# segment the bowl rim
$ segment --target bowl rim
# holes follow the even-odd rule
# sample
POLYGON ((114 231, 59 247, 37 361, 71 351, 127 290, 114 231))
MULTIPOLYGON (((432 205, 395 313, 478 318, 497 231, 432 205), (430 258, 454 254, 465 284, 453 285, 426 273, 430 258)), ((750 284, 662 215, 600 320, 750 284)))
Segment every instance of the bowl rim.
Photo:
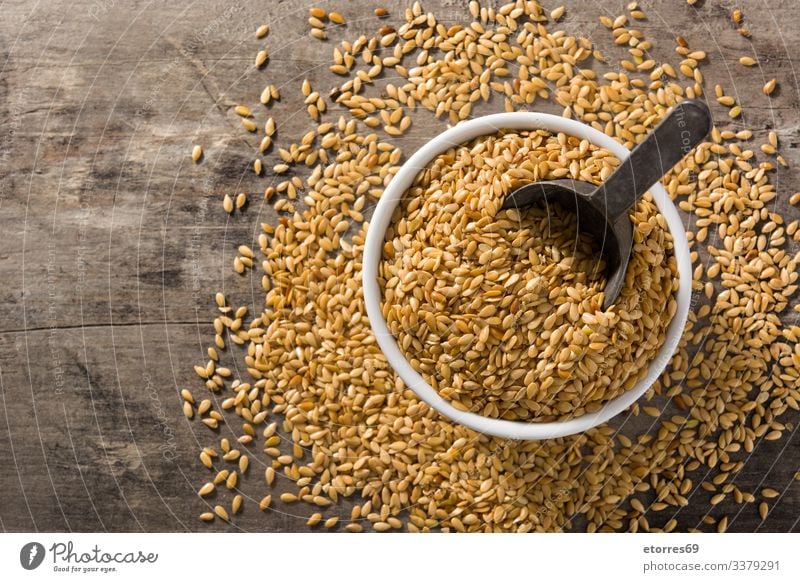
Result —
POLYGON ((364 298, 368 319, 378 345, 388 362, 405 383, 421 400, 452 421, 484 434, 516 440, 535 440, 563 437, 579 433, 604 423, 636 402, 660 376, 678 347, 688 316, 691 298, 692 267, 686 231, 676 207, 660 182, 649 190, 673 237, 673 250, 678 268, 679 287, 676 294, 677 308, 668 326, 663 344, 650 363, 647 373, 630 389, 605 403, 598 411, 567 420, 540 423, 499 419, 457 409, 431 387, 404 357, 382 314, 378 272, 386 232, 394 210, 418 174, 438 155, 478 137, 495 133, 502 129, 521 130, 541 129, 554 133, 563 132, 607 149, 622 161, 630 155, 630 151, 611 137, 590 126, 575 120, 541 112, 512 112, 487 115, 462 122, 438 135, 419 148, 400 168, 384 191, 376 206, 367 230, 361 272, 364 298))

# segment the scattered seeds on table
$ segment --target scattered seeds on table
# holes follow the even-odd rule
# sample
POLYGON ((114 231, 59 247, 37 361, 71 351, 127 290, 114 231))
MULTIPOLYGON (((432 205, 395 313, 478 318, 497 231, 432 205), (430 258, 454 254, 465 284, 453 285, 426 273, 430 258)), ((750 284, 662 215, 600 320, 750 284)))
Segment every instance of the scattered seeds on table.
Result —
MULTIPOLYGON (((798 239, 798 222, 781 216, 774 199, 800 203, 800 194, 776 188, 775 168, 786 163, 768 136, 768 160, 740 117, 736 129, 718 129, 661 180, 685 216, 694 264, 694 308, 669 366, 647 394, 627 415, 654 414, 647 436, 623 418, 620 429, 605 424, 575 436, 535 443, 485 437, 441 417, 414 396, 386 363, 367 324, 361 289, 361 264, 367 216, 409 152, 399 149, 407 144, 376 130, 384 125, 399 129, 404 121, 382 119, 401 108, 431 134, 470 115, 474 107, 483 112, 539 108, 545 101, 633 149, 677 101, 703 93, 705 52, 678 36, 674 62, 648 62, 653 43, 628 23, 638 8, 628 4, 629 13, 599 17, 611 40, 630 51, 618 68, 588 39, 562 30, 535 1, 488 7, 474 0, 443 18, 414 2, 398 15, 397 27, 353 36, 334 47, 332 63, 339 72, 317 82, 335 84, 331 91, 304 104, 321 122, 298 135, 282 132, 274 150, 290 170, 263 191, 280 216, 262 223, 256 261, 239 252, 241 267, 260 271, 265 308, 242 316, 228 301, 214 309, 214 345, 239 359, 236 377, 212 355, 196 369, 199 379, 221 404, 218 411, 204 398, 194 411, 210 430, 230 427, 237 447, 254 445, 270 497, 276 486, 298 498, 294 505, 336 512, 338 501, 346 497, 357 505, 344 529, 470 531, 563 531, 584 520, 586 531, 675 531, 686 528, 676 510, 720 494, 735 502, 756 502, 755 496, 732 485, 760 441, 784 438, 798 399, 797 312, 798 253, 790 244, 798 239), (379 74, 392 80, 385 90, 374 83, 379 74), (709 497, 691 494, 699 486, 709 497)), ((468 290, 476 303, 473 320, 484 318, 490 331, 484 343, 519 342, 529 310, 497 300, 520 283, 492 252, 496 233, 485 231, 477 249, 461 249, 485 256, 484 279, 468 290), (495 320, 488 307, 513 315, 495 320)), ((609 342, 591 319, 571 335, 560 372, 575 374, 574 390, 605 373, 590 356, 605 341, 613 349, 630 349, 630 330, 623 325, 609 342)), ((609 162, 591 151, 556 142, 550 156, 535 163, 538 174, 564 172, 606 177, 609 162)), ((423 273, 397 288, 411 294, 418 288, 430 294, 435 311, 415 309, 416 321, 446 338, 457 335, 436 322, 448 309, 454 286, 428 289, 433 277, 423 273)), ((232 479, 247 484, 249 475, 221 468, 217 433, 199 455, 216 488, 232 479)), ((635 231, 639 254, 660 253, 662 223, 647 211, 635 231)), ((462 207, 453 201, 414 222, 408 236, 462 207)), ((644 272, 640 304, 663 288, 664 281, 644 272)), ((532 322, 533 339, 549 332, 547 342, 564 342, 567 333, 532 322)), ((697 529, 726 531, 729 519, 706 516, 697 529)), ((461 361, 475 360, 467 351, 436 373, 463 374, 461 361)), ((436 252, 427 251, 418 266, 451 268, 436 252)), ((270 84, 261 91, 260 102, 269 108, 281 94, 270 84)), ((226 213, 246 204, 245 194, 222 198, 226 213)), ((653 324, 658 314, 627 306, 641 324, 653 324)), ((574 304, 548 295, 540 308, 574 304)), ((460 275, 457 285, 476 277, 471 271, 460 275)), ((328 521, 317 512, 308 523, 328 521)), ((466 240, 463 225, 453 238, 466 240)), ((217 511, 199 514, 213 522, 217 511)), ((408 328, 409 342, 422 341, 408 328)), ((465 224, 480 224, 470 213, 465 224)), ((520 150, 509 149, 510 162, 520 150)))
POLYGON ((242 117, 252 117, 252 110, 248 106, 242 105, 237 105, 234 109, 235 113, 242 117))
POLYGON ((728 518, 729 517, 725 516, 718 522, 717 527, 717 532, 720 533, 724 533, 727 531, 728 523, 728 518))
MULTIPOLYGON (((206 398, 202 400, 201 399, 200 404, 197 408, 197 414, 201 415, 201 416, 211 410, 211 400, 206 398)), ((208 349, 214 349, 213 347, 208 349)))
POLYGON ((336 515, 327 519, 324 523, 324 527, 329 529, 332 528, 338 523, 339 519, 336 515))
POLYGON ((567 9, 563 6, 560 6, 551 11, 550 16, 551 20, 556 21, 560 20, 564 15, 567 9))
POLYGON ((769 507, 767 503, 762 501, 759 505, 758 512, 759 510, 759 515, 762 521, 765 521, 768 515, 769 511, 769 507))
POLYGON ((226 521, 229 521, 229 515, 227 511, 223 506, 219 505, 215 505, 214 508, 214 513, 215 513, 217 517, 226 521))

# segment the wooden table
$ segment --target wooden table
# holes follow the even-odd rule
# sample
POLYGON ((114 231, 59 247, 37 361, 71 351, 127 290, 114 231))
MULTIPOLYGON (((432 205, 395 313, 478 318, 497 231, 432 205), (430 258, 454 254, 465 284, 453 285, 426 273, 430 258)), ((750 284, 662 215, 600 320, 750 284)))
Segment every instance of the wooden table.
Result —
MULTIPOLYGON (((219 204, 222 193, 259 188, 249 168, 255 141, 241 130, 231 105, 257 102, 265 78, 283 88, 284 98, 275 108, 283 135, 296 137, 310 127, 298 95, 304 76, 326 91, 334 85, 327 68, 333 44, 308 38, 305 3, 277 0, 262 2, 199 0, 191 3, 97 0, 4 3, 0 25, 0 220, 3 235, 0 257, 0 424, 0 529, 7 531, 174 531, 210 529, 196 518, 205 505, 192 493, 208 476, 197 460, 199 448, 212 440, 205 427, 182 417, 179 388, 203 389, 193 371, 212 336, 213 292, 223 290, 240 303, 260 305, 259 276, 236 276, 230 266, 236 246, 257 237, 259 222, 275 219, 269 207, 254 202, 246 212, 229 218, 219 204), (271 59, 265 74, 251 65, 260 44, 252 33, 261 23, 271 23, 271 59), (198 167, 188 157, 194 142, 205 146, 206 158, 198 167)), ((639 0, 650 17, 639 27, 656 43, 655 54, 674 63, 674 36, 680 34, 710 54, 705 87, 721 82, 745 104, 745 123, 760 135, 775 127, 792 168, 777 173, 782 204, 798 188, 800 116, 795 52, 800 44, 800 11, 795 0, 741 0, 752 40, 737 35, 728 18, 734 2, 707 0, 692 8, 681 0, 639 0), (773 75, 781 80, 780 92, 770 101, 761 94, 762 84, 773 75), (745 70, 733 65, 741 54, 758 54, 762 67, 745 70)), ((798 468, 800 439, 796 436, 760 447, 736 482, 746 489, 763 480, 784 488, 798 468)), ((622 56, 596 18, 602 13, 617 15, 626 2, 588 3, 570 0, 563 28, 588 36, 614 59, 622 56)), ((796 531, 800 489, 795 484, 760 527, 754 507, 729 509, 732 531, 796 531)), ((303 530, 307 508, 260 513, 252 503, 231 527, 217 523, 210 528, 279 531, 303 530)), ((339 0, 321 5, 340 8, 349 19, 347 38, 377 30, 372 2, 339 0)), ((408 153, 442 128, 428 119, 398 141, 408 153)), ((679 529, 696 525, 707 509, 705 500, 678 512, 679 529)), ((426 1, 425 7, 456 21, 457 0, 426 1)), ((713 106, 720 127, 733 126, 722 107, 713 106)), ((256 496, 262 485, 257 465, 249 481, 256 496)), ((397 18, 400 1, 383 2, 397 18)), ((498 100, 478 114, 503 107, 498 100)), ((651 517, 655 525, 672 516, 651 517)))

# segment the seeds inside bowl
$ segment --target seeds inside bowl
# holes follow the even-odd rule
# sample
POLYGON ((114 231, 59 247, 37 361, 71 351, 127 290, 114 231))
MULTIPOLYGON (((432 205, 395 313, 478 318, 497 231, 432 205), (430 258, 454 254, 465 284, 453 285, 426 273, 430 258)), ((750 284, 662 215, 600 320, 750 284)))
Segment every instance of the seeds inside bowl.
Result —
POLYGON ((544 131, 520 132, 505 131, 493 136, 482 137, 439 156, 419 175, 396 210, 386 236, 379 280, 383 290, 383 314, 405 357, 437 391, 459 409, 508 420, 554 421, 597 411, 603 404, 636 385, 663 343, 667 327, 676 309, 677 267, 665 221, 648 195, 631 213, 635 244, 621 296, 609 309, 603 310, 605 267, 597 242, 578 232, 575 214, 553 206, 501 210, 504 196, 525 183, 569 177, 598 184, 620 163, 610 152, 565 134, 552 135, 544 131))

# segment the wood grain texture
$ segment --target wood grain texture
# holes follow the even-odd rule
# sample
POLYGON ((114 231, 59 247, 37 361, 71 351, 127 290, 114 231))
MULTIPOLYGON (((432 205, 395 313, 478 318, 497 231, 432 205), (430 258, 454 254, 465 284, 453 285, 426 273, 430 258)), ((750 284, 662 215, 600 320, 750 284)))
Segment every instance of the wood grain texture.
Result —
MULTIPOLYGON (((259 2, 200 0, 189 3, 102 0, 5 2, 0 27, 0 457, 0 528, 4 531, 205 531, 210 530, 304 531, 309 507, 284 506, 262 514, 255 506, 263 493, 263 458, 256 453, 243 492, 253 498, 234 526, 200 524, 196 517, 206 506, 193 492, 209 477, 196 458, 201 447, 211 441, 207 428, 182 416, 179 389, 205 390, 192 371, 212 337, 213 293, 222 289, 239 304, 258 305, 263 301, 258 275, 237 277, 230 266, 237 245, 255 240, 260 222, 273 222, 275 214, 255 196, 246 212, 227 217, 220 204, 223 193, 260 192, 265 185, 249 169, 257 140, 242 130, 231 106, 256 102, 266 81, 280 86, 284 98, 271 111, 279 121, 279 135, 297 137, 310 128, 298 90, 305 77, 326 94, 335 81, 326 70, 333 44, 310 40, 306 33, 306 3, 278 0, 259 2), (260 44, 253 31, 261 23, 271 24, 270 62, 262 73, 251 66, 260 44), (199 166, 189 156, 194 143, 203 144, 206 156, 199 166)), ((716 104, 713 110, 720 127, 751 127, 761 139, 770 128, 778 131, 790 169, 777 172, 780 208, 800 185, 800 116, 796 48, 800 43, 800 11, 795 0, 741 0, 753 39, 743 39, 729 23, 730 2, 706 0, 696 9, 679 0, 639 0, 650 18, 639 26, 655 44, 654 56, 676 62, 673 50, 676 33, 709 52, 710 62, 704 69, 707 90, 723 83, 744 105, 744 119, 733 124, 716 104), (764 81, 777 76, 782 86, 771 100, 760 93, 764 81), (735 64, 742 54, 758 55, 762 66, 746 70, 735 64)), ((800 466, 800 436, 760 445, 735 483, 750 491, 765 482, 786 492, 761 526, 756 507, 719 506, 714 513, 730 515, 732 531, 797 531, 800 487, 788 484, 800 466)), ((570 1, 562 28, 591 37, 613 60, 623 56, 596 17, 611 11, 609 3, 570 1)), ((380 26, 371 14, 375 2, 339 0, 321 5, 340 8, 348 18, 346 33, 331 33, 334 40, 373 32, 380 26)), ((445 125, 426 119, 397 141, 408 154, 445 125)), ((677 514, 679 530, 697 525, 708 508, 700 492, 697 501, 677 514)), ((437 0, 424 5, 454 22, 461 2, 437 0)), ((475 110, 479 115, 503 108, 498 100, 475 110)), ((402 2, 382 2, 397 18, 402 2)), ((219 432, 238 437, 236 421, 219 432)), ((650 519, 656 525, 674 516, 665 512, 650 519)), ((556 106, 541 104, 540 110, 557 112, 556 106)), ((227 365, 242 364, 228 354, 227 365)))

